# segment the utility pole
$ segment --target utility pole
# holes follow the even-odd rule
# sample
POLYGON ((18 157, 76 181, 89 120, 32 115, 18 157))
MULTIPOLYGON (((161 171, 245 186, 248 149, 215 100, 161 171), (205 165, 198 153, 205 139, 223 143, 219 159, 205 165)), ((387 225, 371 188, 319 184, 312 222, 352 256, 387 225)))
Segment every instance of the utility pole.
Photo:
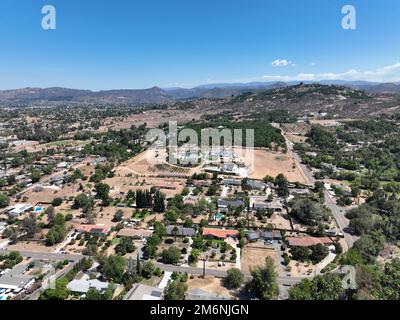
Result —
POLYGON ((205 279, 206 273, 206 262, 208 259, 208 255, 205 255, 203 258, 203 279, 205 279))

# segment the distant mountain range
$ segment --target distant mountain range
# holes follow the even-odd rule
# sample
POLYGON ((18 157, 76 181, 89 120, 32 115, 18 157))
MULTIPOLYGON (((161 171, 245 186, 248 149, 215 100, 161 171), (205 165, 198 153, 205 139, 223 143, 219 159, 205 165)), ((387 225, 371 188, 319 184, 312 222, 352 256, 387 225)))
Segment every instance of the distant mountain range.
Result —
MULTIPOLYGON (((214 99, 223 99, 228 97, 235 96, 250 92, 255 93, 263 91, 291 86, 301 83, 297 82, 265 82, 208 84, 189 89, 185 88, 167 88, 163 89, 156 87, 145 89, 135 89, 96 91, 72 89, 55 87, 53 88, 28 88, 0 91, 0 103, 4 105, 31 104, 74 103, 103 104, 121 104, 125 103, 132 104, 138 104, 153 103, 157 104, 168 103, 180 100, 197 98, 214 99)), ((355 89, 360 89, 373 94, 400 94, 400 83, 377 83, 361 81, 319 81, 318 84, 331 85, 337 85, 346 86, 355 89)), ((303 82, 309 84, 316 82, 303 82)))

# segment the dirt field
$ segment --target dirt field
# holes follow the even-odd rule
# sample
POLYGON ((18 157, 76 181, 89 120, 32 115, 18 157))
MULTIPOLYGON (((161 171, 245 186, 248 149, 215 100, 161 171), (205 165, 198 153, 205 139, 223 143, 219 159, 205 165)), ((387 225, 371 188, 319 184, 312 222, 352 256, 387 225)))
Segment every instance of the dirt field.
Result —
POLYGON ((72 196, 75 196, 79 194, 78 189, 80 185, 76 184, 75 185, 65 186, 61 188, 57 187, 44 187, 42 191, 36 192, 31 189, 24 193, 23 196, 24 201, 32 204, 43 203, 51 203, 54 198, 58 198, 67 199, 72 196))
POLYGON ((199 120, 204 113, 204 110, 200 109, 180 110, 173 110, 152 110, 146 111, 136 115, 129 116, 121 121, 116 122, 112 123, 112 119, 108 119, 103 123, 103 127, 116 130, 117 129, 125 129, 129 128, 133 125, 138 126, 142 125, 146 123, 148 128, 155 128, 164 123, 171 121, 176 121, 180 124, 186 123, 194 119, 199 120))
POLYGON ((32 241, 26 242, 28 241, 21 241, 14 245, 9 245, 6 250, 13 251, 23 251, 34 252, 45 253, 49 253, 53 252, 56 247, 57 246, 49 247, 45 246, 43 243, 32 241))
POLYGON ((289 134, 285 136, 289 139, 288 140, 294 143, 303 143, 305 142, 307 138, 306 136, 292 135, 289 134))
POLYGON ((117 223, 112 221, 115 214, 118 210, 121 210, 124 214, 124 219, 128 219, 132 218, 133 213, 135 209, 129 208, 128 208, 106 207, 100 208, 102 209, 96 208, 96 212, 97 214, 96 223, 99 224, 103 224, 109 226, 114 226, 119 223, 117 223))
MULTIPOLYGON (((235 262, 231 263, 229 262, 225 262, 225 266, 218 266, 218 261, 206 261, 206 268, 209 269, 216 269, 222 271, 226 271, 232 268, 235 268, 236 266, 235 262)), ((198 261, 196 267, 199 268, 203 268, 203 261, 198 261)))
POLYGON ((165 162, 166 156, 165 150, 158 150, 150 149, 143 152, 122 164, 117 168, 117 174, 124 175, 153 176, 158 175, 179 176, 183 176, 188 177, 192 175, 199 172, 199 168, 186 168, 170 165, 165 162))
POLYGON ((259 245, 255 244, 247 244, 242 250, 242 259, 241 263, 242 267, 242 272, 250 272, 250 268, 261 267, 265 265, 265 259, 270 256, 274 261, 276 268, 278 268, 279 263, 277 255, 274 249, 264 248, 259 245))
POLYGON ((262 179, 268 175, 275 177, 281 173, 285 175, 290 182, 295 182, 306 183, 306 182, 303 176, 288 154, 263 150, 254 150, 254 166, 252 172, 249 172, 249 177, 256 179, 262 179))
POLYGON ((50 143, 42 144, 34 144, 34 143, 29 145, 24 148, 27 152, 34 152, 45 151, 49 149, 55 149, 71 147, 82 147, 89 143, 89 141, 67 140, 62 140, 64 141, 59 141, 50 143))
POLYGON ((300 276, 307 276, 314 275, 316 268, 316 266, 307 263, 303 263, 296 261, 292 260, 289 264, 289 266, 291 269, 290 273, 293 277, 300 276))
POLYGON ((106 179, 105 182, 107 184, 111 187, 110 195, 118 197, 124 197, 119 193, 124 193, 124 195, 130 190, 134 191, 138 190, 142 190, 149 189, 154 186, 160 189, 167 197, 171 197, 182 192, 185 187, 185 179, 169 178, 153 178, 145 177, 139 178, 123 176, 115 176, 115 177, 106 179))
POLYGON ((273 214, 271 218, 268 219, 268 223, 272 224, 276 228, 290 230, 291 228, 290 221, 284 218, 281 214, 275 214, 277 213, 273 214))
POLYGON ((206 291, 210 293, 216 294, 222 296, 232 296, 232 293, 228 289, 223 286, 222 279, 220 279, 213 277, 206 277, 205 279, 196 277, 193 279, 189 279, 188 282, 189 290, 196 289, 201 289, 206 291))

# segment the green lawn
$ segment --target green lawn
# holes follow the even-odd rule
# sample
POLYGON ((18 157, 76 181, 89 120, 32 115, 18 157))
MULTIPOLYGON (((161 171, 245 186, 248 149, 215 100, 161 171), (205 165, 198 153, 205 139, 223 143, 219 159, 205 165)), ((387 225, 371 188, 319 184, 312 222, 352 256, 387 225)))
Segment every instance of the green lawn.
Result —
POLYGON ((149 212, 147 212, 145 213, 140 212, 133 215, 134 220, 135 219, 139 219, 142 220, 146 218, 151 215, 153 215, 149 212))
POLYGON ((112 240, 112 245, 118 245, 120 242, 120 238, 114 237, 112 240))

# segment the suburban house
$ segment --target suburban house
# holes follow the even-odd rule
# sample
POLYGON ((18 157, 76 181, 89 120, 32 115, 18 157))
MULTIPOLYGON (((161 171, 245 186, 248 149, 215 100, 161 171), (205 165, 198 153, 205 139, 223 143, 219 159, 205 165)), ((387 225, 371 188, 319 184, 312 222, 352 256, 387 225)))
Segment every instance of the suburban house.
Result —
POLYGON ((287 239, 289 246, 298 247, 308 247, 320 244, 326 245, 330 245, 334 244, 334 242, 331 238, 327 237, 318 238, 316 237, 306 237, 300 238, 290 237, 292 238, 287 238, 287 239))
POLYGON ((95 235, 107 235, 110 230, 110 227, 103 225, 79 225, 75 227, 75 228, 77 232, 88 233, 95 235))
POLYGON ((236 164, 232 163, 227 163, 221 166, 221 172, 227 174, 237 175, 239 171, 239 167, 236 164))
POLYGON ((9 217, 11 217, 15 218, 19 217, 26 212, 33 210, 33 206, 29 204, 17 204, 10 208, 6 211, 9 217))
POLYGON ((235 209, 241 207, 245 208, 245 202, 239 199, 227 200, 221 199, 217 201, 218 210, 221 212, 225 213, 229 211, 229 208, 235 209))
POLYGON ((123 299, 124 300, 138 301, 143 300, 161 300, 163 295, 163 289, 162 289, 141 284, 135 284, 129 292, 127 293, 123 299))
POLYGON ((246 181, 246 185, 249 189, 256 190, 260 190, 262 191, 267 189, 268 187, 269 186, 265 183, 260 181, 252 180, 248 180, 246 181))
POLYGON ((246 234, 246 238, 247 238, 249 242, 254 242, 259 240, 270 241, 274 240, 279 241, 283 240, 282 239, 282 237, 281 232, 277 230, 272 230, 274 231, 253 231, 246 234))
POLYGON ((241 181, 236 179, 224 179, 223 181, 223 185, 228 186, 241 186, 241 181))
POLYGON ((179 226, 170 225, 166 227, 166 231, 169 236, 173 236, 176 235, 179 236, 192 237, 196 235, 196 230, 193 228, 187 228, 180 226, 179 226), (174 229, 177 228, 177 233, 175 234, 174 229))
POLYGON ((25 273, 28 268, 28 265, 18 265, 0 277, 0 289, 10 290, 17 294, 33 285, 36 280, 34 275, 26 275, 25 273))
POLYGON ((81 294, 79 295, 85 294, 91 289, 95 289, 102 293, 104 293, 107 289, 110 283, 106 282, 102 282, 96 279, 92 280, 73 280, 69 283, 68 283, 67 287, 72 293, 77 294, 81 294))
POLYGON ((229 237, 231 238, 235 238, 238 237, 239 233, 237 230, 226 229, 208 228, 203 228, 203 237, 221 239, 225 239, 229 237))
POLYGON ((278 199, 268 200, 268 198, 264 196, 250 196, 249 200, 250 208, 251 210, 255 211, 258 209, 270 209, 275 211, 276 212, 282 212, 283 208, 283 206, 282 202, 278 199))

